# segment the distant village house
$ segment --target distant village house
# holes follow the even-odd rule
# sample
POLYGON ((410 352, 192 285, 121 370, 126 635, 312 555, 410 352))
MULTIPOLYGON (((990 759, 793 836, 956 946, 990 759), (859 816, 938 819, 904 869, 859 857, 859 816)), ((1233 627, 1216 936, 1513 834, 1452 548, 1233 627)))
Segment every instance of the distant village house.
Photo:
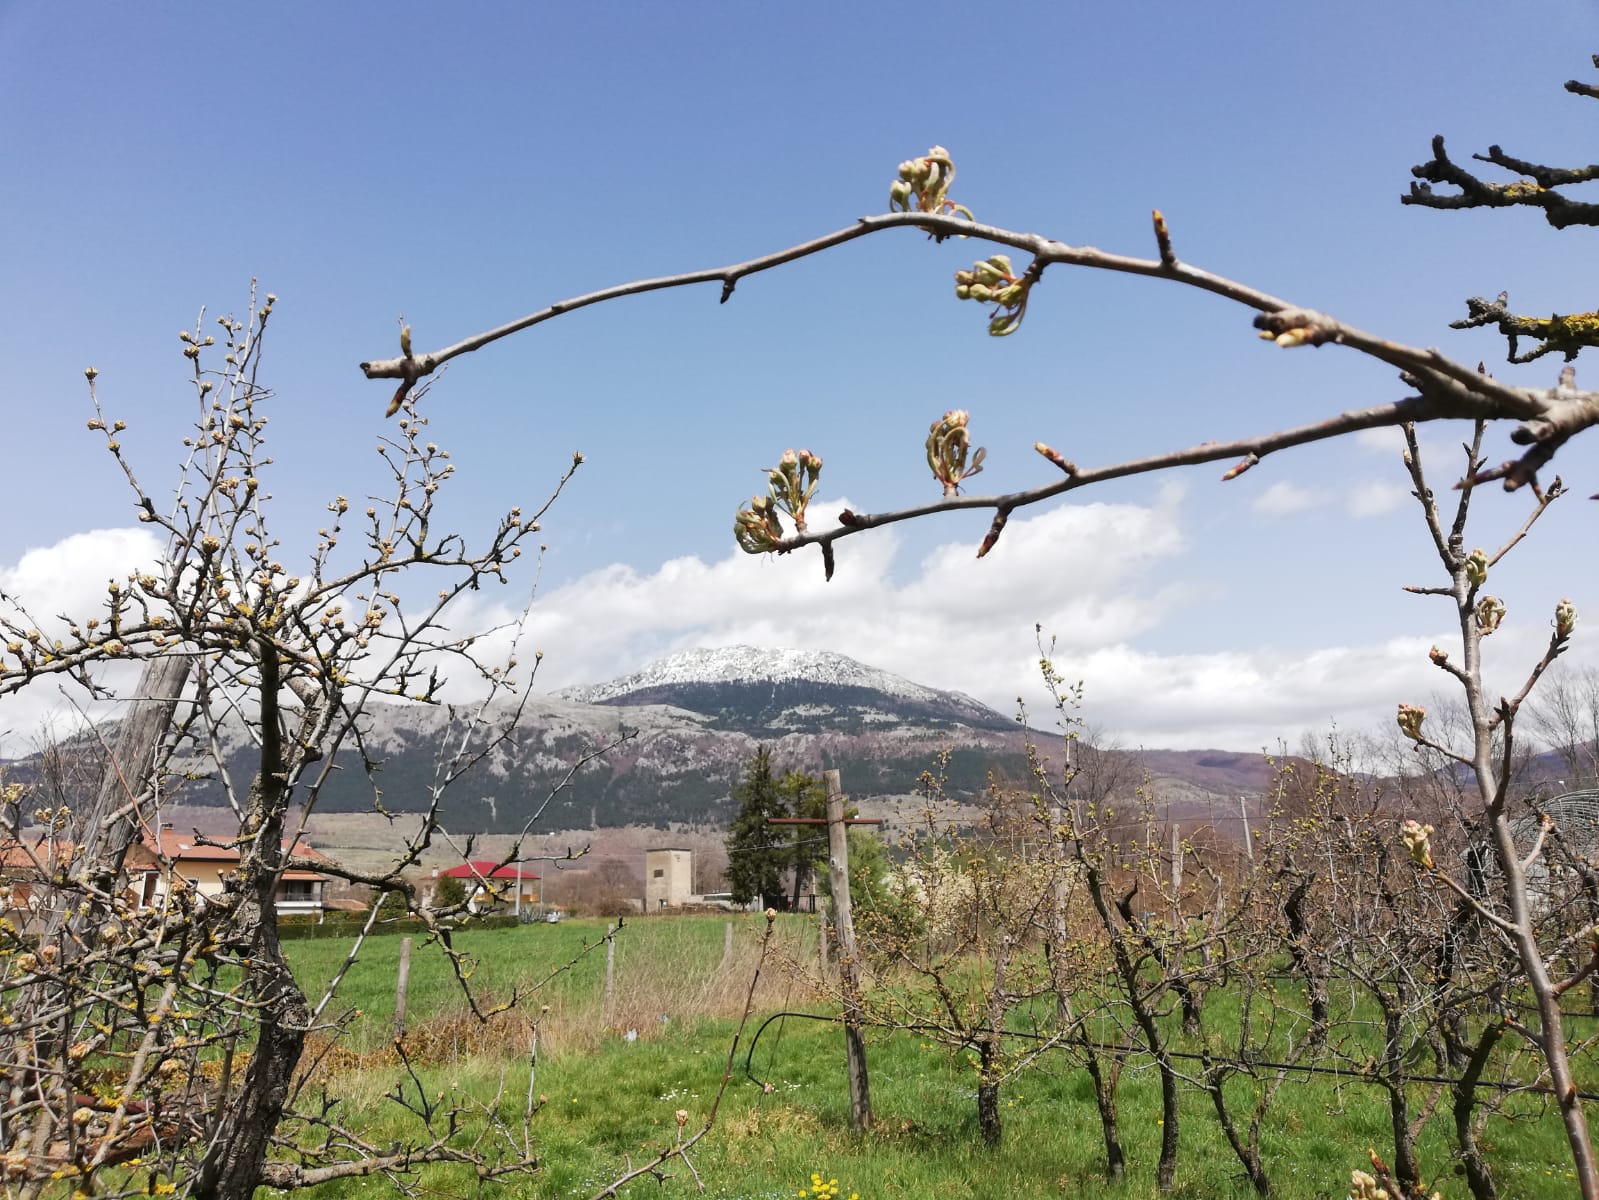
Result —
MULTIPOLYGON (((241 853, 230 846, 202 844, 193 834, 181 834, 167 828, 130 846, 123 865, 128 878, 128 896, 140 909, 164 906, 174 887, 190 886, 201 898, 222 893, 228 877, 239 868, 241 853)), ((0 878, 9 886, 8 915, 32 918, 46 905, 51 881, 69 871, 80 850, 71 842, 43 836, 26 842, 13 836, 0 842, 0 878)), ((278 916, 312 916, 320 921, 331 904, 325 896, 329 876, 312 869, 297 867, 282 872, 273 899, 278 916)), ((331 861, 302 841, 283 847, 300 859, 331 861)))
MULTIPOLYGON (((224 845, 201 844, 195 835, 178 833, 166 826, 153 838, 146 837, 144 848, 157 862, 143 871, 140 887, 140 906, 157 908, 164 903, 175 878, 183 880, 202 897, 221 894, 227 877, 238 868, 242 857, 238 849, 224 845)), ((273 899, 278 916, 314 916, 320 923, 329 907, 325 895, 328 877, 320 872, 303 868, 290 868, 281 874, 273 899)), ((303 860, 330 861, 302 840, 283 843, 283 851, 303 860)))
POLYGON ((504 864, 489 860, 474 860, 440 871, 433 871, 433 879, 449 878, 461 880, 466 890, 469 911, 476 913, 509 909, 512 914, 521 917, 523 912, 540 913, 542 909, 542 883, 539 875, 519 863, 504 864))

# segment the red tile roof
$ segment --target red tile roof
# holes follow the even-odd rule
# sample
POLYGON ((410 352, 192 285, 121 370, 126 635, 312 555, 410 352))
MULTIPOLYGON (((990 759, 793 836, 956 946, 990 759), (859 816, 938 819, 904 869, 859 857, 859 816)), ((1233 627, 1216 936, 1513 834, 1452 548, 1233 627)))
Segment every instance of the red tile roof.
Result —
MULTIPOLYGON (((51 841, 41 836, 26 844, 10 837, 0 839, 0 871, 25 873, 36 870, 40 865, 49 868, 70 863, 77 857, 79 848, 72 842, 58 839, 51 841)), ((135 842, 130 848, 124 864, 130 868, 145 869, 153 865, 154 861, 147 847, 135 842)))
MULTIPOLYGON (((236 863, 241 859, 240 851, 233 846, 201 844, 195 834, 178 832, 171 829, 163 829, 154 837, 146 836, 145 846, 166 859, 174 861, 236 863)), ((327 862, 332 861, 303 840, 293 843, 286 839, 282 843, 283 850, 300 858, 327 862)), ((314 878, 318 876, 297 869, 284 874, 286 878, 314 878)), ((212 840, 223 841, 227 839, 218 838, 212 840)))
POLYGON ((455 878, 510 879, 535 880, 539 878, 537 874, 518 864, 508 864, 502 865, 492 860, 474 860, 439 872, 441 876, 455 878))

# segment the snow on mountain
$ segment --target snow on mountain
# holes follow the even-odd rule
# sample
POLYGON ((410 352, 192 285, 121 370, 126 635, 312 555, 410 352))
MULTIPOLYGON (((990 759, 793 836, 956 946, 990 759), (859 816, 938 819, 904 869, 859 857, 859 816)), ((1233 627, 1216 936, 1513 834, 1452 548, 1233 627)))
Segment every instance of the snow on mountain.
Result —
MULTIPOLYGON (((831 690, 841 697, 861 698, 870 693, 919 709, 942 712, 949 718, 985 725, 1009 725, 1007 719, 965 694, 931 688, 834 652, 743 646, 688 650, 657 660, 637 672, 602 683, 570 687, 554 693, 557 698, 589 704, 625 704, 631 702, 657 702, 667 697, 686 698, 720 686, 787 688, 802 688, 809 698, 831 690)), ((789 709, 797 715, 814 704, 789 709)))

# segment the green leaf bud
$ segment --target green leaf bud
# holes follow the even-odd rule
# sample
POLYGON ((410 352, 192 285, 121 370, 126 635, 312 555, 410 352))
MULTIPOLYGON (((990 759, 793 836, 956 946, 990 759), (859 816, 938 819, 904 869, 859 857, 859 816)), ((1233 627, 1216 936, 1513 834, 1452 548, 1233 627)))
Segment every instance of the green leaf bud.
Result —
POLYGON ((1488 562, 1486 553, 1483 548, 1479 547, 1474 549, 1465 562, 1464 566, 1466 577, 1473 588, 1480 587, 1486 580, 1488 573, 1488 562))

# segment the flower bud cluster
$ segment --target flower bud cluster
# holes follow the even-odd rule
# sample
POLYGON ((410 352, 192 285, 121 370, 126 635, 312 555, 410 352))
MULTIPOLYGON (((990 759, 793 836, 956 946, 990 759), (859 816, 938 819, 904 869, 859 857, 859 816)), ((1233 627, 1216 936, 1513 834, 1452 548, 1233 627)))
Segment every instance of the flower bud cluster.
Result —
POLYGON ((945 496, 957 494, 960 482, 980 472, 987 451, 981 447, 971 452, 968 428, 969 414, 964 410, 950 410, 931 425, 926 444, 927 463, 935 478, 942 485, 945 496))
MULTIPOLYGON (((1434 1191, 1429 1194, 1418 1189, 1413 1193, 1402 1194, 1391 1190, 1370 1173, 1356 1169, 1351 1174, 1351 1184, 1347 1200, 1405 1200, 1405 1195, 1413 1195, 1418 1200, 1442 1200, 1441 1193, 1434 1191)), ((1387 1168, 1379 1168, 1386 1173, 1387 1168)))
POLYGON ((1315 331, 1307 326, 1296 326, 1275 333, 1270 330, 1264 330, 1258 335, 1261 339, 1273 341, 1280 348, 1293 348, 1312 343, 1315 331))
POLYGON ((72 818, 72 810, 67 806, 63 805, 58 807, 44 807, 36 808, 32 815, 35 824, 44 828, 53 834, 58 834, 67 828, 72 818))
POLYGON ((806 508, 815 492, 822 464, 821 458, 804 449, 797 452, 789 448, 784 453, 777 467, 768 469, 769 496, 781 511, 788 513, 800 533, 806 530, 806 508))
POLYGON ((736 512, 734 529, 735 539, 746 553, 765 553, 777 550, 785 535, 778 513, 786 513, 793 519, 798 532, 805 532, 807 507, 817 488, 822 459, 808 451, 785 450, 778 465, 765 471, 768 479, 768 495, 752 497, 749 506, 736 512))
POLYGON ((1556 605, 1554 623, 1557 637, 1564 639, 1570 637, 1573 632, 1577 615, 1572 601, 1568 598, 1564 598, 1556 605))
POLYGON ((1397 722, 1402 734, 1413 741, 1420 741, 1422 736, 1422 726, 1427 712, 1424 706, 1400 703, 1398 707, 1397 722))
POLYGON ((1387 1190, 1381 1187, 1373 1176, 1367 1172, 1357 1169, 1351 1173, 1351 1185, 1348 1200, 1389 1200, 1387 1190))
POLYGON ((890 211, 938 213, 959 213, 972 220, 970 209, 948 201, 948 194, 956 173, 947 150, 940 146, 933 146, 925 156, 905 161, 899 165, 897 179, 890 189, 890 211))
POLYGON ((989 332, 991 336, 1007 336, 1018 328, 1024 315, 1032 280, 1014 274, 1009 255, 996 254, 966 270, 956 271, 955 276, 957 298, 998 305, 990 317, 989 332))
POLYGON ((1498 598, 1491 596, 1484 596, 1479 602, 1475 610, 1475 621, 1480 634, 1485 637, 1490 635, 1498 629, 1506 614, 1505 606, 1498 598))
POLYGON ((1486 552, 1479 547, 1474 549, 1464 564, 1465 571, 1468 581, 1473 588, 1480 587, 1485 583, 1488 572, 1488 562, 1486 552))
POLYGON ((775 551, 781 543, 784 533, 777 516, 775 502, 770 496, 754 496, 748 508, 737 511, 735 518, 734 532, 737 543, 746 553, 755 554, 775 551))
POLYGON ((1401 840, 1412 860, 1420 866, 1431 869, 1434 862, 1431 857, 1429 839, 1435 828, 1430 825, 1424 825, 1408 818, 1401 824, 1400 831, 1401 840))

